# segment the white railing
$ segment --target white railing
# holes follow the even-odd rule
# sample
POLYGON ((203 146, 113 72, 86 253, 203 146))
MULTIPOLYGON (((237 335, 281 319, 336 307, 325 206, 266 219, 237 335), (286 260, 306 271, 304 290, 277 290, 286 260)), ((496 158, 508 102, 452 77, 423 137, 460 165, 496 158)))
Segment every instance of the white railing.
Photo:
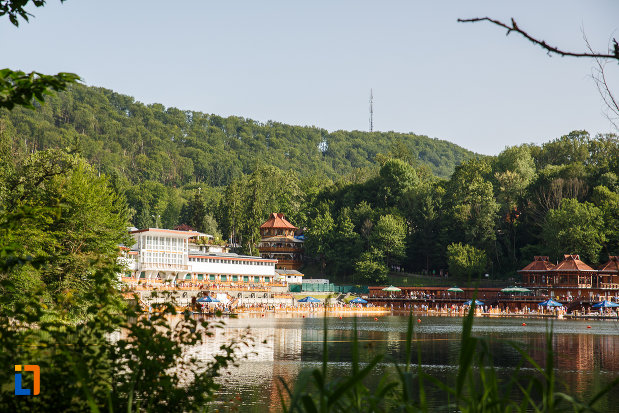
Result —
POLYGON ((156 263, 140 263, 140 271, 147 271, 151 270, 158 271, 164 270, 187 271, 189 270, 189 265, 178 264, 156 263))

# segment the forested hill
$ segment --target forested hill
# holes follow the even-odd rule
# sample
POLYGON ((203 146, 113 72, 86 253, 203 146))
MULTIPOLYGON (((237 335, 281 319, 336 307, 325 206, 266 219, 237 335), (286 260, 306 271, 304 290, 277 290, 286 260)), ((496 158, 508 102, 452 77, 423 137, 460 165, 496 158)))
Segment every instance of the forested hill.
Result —
POLYGON ((449 177, 456 165, 476 155, 452 143, 417 135, 388 132, 337 131, 332 133, 315 127, 292 126, 272 121, 263 123, 235 116, 225 117, 164 107, 160 104, 142 104, 131 97, 102 88, 74 85, 67 91, 48 98, 46 104, 33 110, 17 108, 11 112, 0 111, 3 128, 14 128, 15 135, 33 149, 76 147, 102 173, 111 174, 115 171, 134 183, 146 180, 157 181, 167 186, 179 186, 193 182, 202 182, 211 186, 227 185, 235 178, 254 170, 258 162, 285 170, 294 169, 301 177, 318 174, 333 179, 359 168, 371 166, 376 163, 376 155, 397 153, 418 163, 428 165, 434 174, 441 177, 449 177))

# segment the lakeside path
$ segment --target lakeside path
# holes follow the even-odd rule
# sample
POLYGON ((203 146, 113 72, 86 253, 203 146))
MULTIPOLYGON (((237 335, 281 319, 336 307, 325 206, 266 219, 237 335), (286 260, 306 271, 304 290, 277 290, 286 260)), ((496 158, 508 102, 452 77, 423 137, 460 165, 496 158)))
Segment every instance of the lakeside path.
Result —
MULTIPOLYGON (((303 307, 299 306, 273 310, 259 308, 238 309, 233 312, 235 316, 273 317, 279 318, 314 317, 372 317, 395 316, 407 316, 410 312, 406 310, 392 310, 382 307, 358 308, 336 307, 329 308, 325 311, 325 307, 303 307)), ((543 312, 485 312, 477 311, 475 316, 482 318, 501 318, 544 319, 552 318, 563 320, 610 320, 619 321, 619 316, 614 315, 594 313, 577 315, 549 311, 543 312)), ((467 313, 467 308, 450 311, 425 310, 415 309, 411 313, 416 317, 464 317, 467 313)))

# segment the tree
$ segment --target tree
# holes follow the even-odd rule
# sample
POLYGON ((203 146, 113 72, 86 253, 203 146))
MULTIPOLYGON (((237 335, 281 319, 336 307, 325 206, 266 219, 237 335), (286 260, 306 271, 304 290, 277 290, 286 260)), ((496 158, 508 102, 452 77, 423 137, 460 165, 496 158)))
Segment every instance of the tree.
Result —
POLYGON ((205 226, 206 208, 203 196, 199 188, 194 194, 194 196, 188 204, 189 216, 189 224, 196 230, 201 232, 205 231, 205 226))
POLYGON ((497 184, 497 198, 501 218, 499 231, 506 235, 504 244, 506 255, 510 257, 512 266, 517 263, 516 234, 527 189, 535 178, 536 172, 535 163, 531 153, 531 148, 527 145, 507 148, 499 154, 495 162, 495 170, 494 174, 497 184))
POLYGON ((492 184, 486 178, 491 172, 491 165, 486 160, 472 160, 459 165, 448 184, 446 198, 450 204, 449 219, 453 224, 451 229, 452 239, 461 239, 467 243, 488 251, 493 248, 496 237, 495 230, 496 218, 499 207, 494 196, 492 184))
POLYGON ((578 254, 586 260, 593 263, 599 263, 600 253, 606 240, 606 230, 602 210, 591 203, 587 202, 580 203, 575 199, 564 199, 558 209, 549 210, 542 231, 542 239, 551 256, 558 257, 564 254, 578 254))
POLYGON ((374 284, 384 284, 387 280, 388 268, 384 263, 384 256, 377 250, 373 249, 370 251, 364 252, 355 264, 355 268, 356 274, 360 276, 363 281, 374 284))
POLYGON ((418 190, 408 192, 406 198, 407 198, 406 207, 404 211, 410 230, 407 246, 407 254, 409 261, 413 263, 413 269, 425 268, 429 272, 431 261, 435 262, 440 260, 440 249, 439 241, 441 208, 445 192, 441 185, 428 185, 421 186, 418 190))
POLYGON ((326 257, 330 267, 333 268, 333 272, 340 275, 353 273, 354 268, 354 264, 361 251, 361 240, 359 235, 354 230, 354 225, 350 217, 350 213, 348 208, 343 208, 340 212, 335 224, 332 235, 330 248, 326 252, 326 257))
POLYGON ((224 197, 220 202, 218 209, 219 221, 222 225, 223 236, 230 240, 234 244, 242 244, 242 239, 241 224, 244 218, 244 213, 243 202, 245 189, 242 180, 233 180, 227 187, 225 191, 224 197))
POLYGON ((381 206, 386 207, 399 206, 405 193, 414 187, 418 182, 417 176, 413 167, 402 160, 398 159, 389 159, 383 165, 380 170, 379 194, 381 206))
POLYGON ((449 271, 451 275, 460 276, 464 276, 469 279, 476 275, 481 275, 487 266, 487 257, 485 252, 467 244, 457 243, 453 243, 447 246, 447 259, 449 271))
POLYGON ((327 254, 331 251, 332 233, 334 226, 334 221, 331 215, 327 204, 322 204, 320 207, 320 211, 315 218, 311 220, 306 233, 306 238, 305 247, 308 253, 314 255, 318 256, 321 270, 321 275, 324 275, 326 266, 326 260, 327 254))
POLYGON ((0 108, 12 109, 16 106, 22 106, 30 109, 34 109, 33 100, 43 103, 45 99, 45 95, 50 95, 52 91, 60 91, 65 90, 67 86, 80 80, 78 75, 71 73, 62 72, 55 75, 45 75, 35 71, 28 73, 22 71, 6 69, 0 70, 0 108))
POLYGON ((22 215, 19 219, 20 225, 10 233, 4 233, 5 239, 0 240, 0 244, 18 243, 21 256, 38 257, 45 264, 39 266, 25 265, 0 276, 9 281, 10 287, 2 292, 5 306, 19 303, 25 288, 31 293, 39 291, 43 302, 55 317, 70 320, 87 318, 86 309, 90 304, 89 297, 95 288, 93 274, 97 270, 114 271, 120 270, 117 264, 119 244, 132 244, 127 233, 127 218, 125 200, 111 189, 107 178, 98 176, 88 164, 81 158, 58 151, 46 151, 35 153, 16 166, 14 174, 9 180, 8 210, 0 211, 0 220, 5 220, 13 214, 24 209, 38 211, 35 215, 22 215))
POLYGON ((161 215, 161 222, 163 228, 172 228, 179 224, 180 220, 181 213, 184 203, 184 201, 179 191, 173 188, 168 188, 168 193, 166 206, 161 215))
POLYGON ((526 189, 535 177, 536 171, 535 163, 531 153, 530 147, 525 145, 507 148, 498 155, 495 162, 495 171, 494 175, 499 185, 499 198, 508 209, 514 208, 519 198, 525 194, 526 189))
POLYGON ((606 232, 607 241, 605 248, 607 255, 619 255, 619 193, 611 191, 611 190, 604 186, 599 186, 594 189, 592 199, 595 205, 602 211, 606 232))
POLYGON ((393 259, 400 259, 404 255, 405 245, 405 240, 406 232, 404 222, 400 217, 389 214, 380 217, 372 232, 372 239, 371 244, 373 248, 383 253, 386 266, 389 269, 393 259))

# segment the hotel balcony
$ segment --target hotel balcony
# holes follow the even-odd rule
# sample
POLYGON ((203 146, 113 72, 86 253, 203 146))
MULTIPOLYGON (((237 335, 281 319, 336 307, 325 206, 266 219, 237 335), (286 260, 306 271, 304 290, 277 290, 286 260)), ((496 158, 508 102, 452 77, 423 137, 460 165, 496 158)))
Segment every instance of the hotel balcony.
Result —
POLYGON ((154 263, 140 263, 139 267, 141 271, 189 271, 189 265, 176 264, 154 263))

